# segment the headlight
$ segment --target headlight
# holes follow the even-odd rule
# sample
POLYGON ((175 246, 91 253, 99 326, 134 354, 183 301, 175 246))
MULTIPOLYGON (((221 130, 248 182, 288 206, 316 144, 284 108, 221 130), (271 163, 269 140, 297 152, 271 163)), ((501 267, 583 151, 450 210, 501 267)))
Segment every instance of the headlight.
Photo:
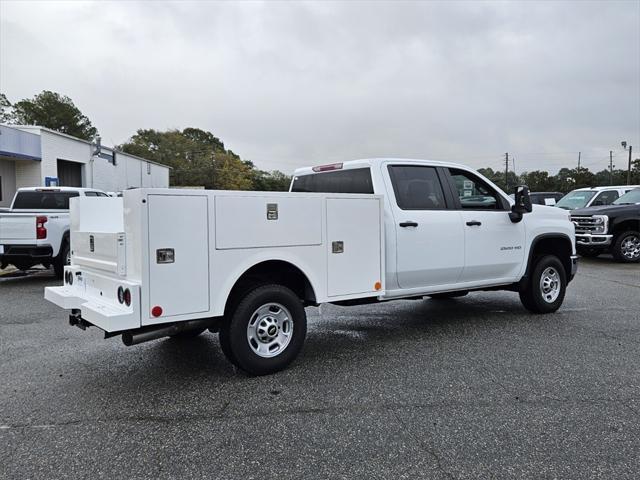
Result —
POLYGON ((606 234, 608 229, 608 220, 609 222, 608 216, 604 215, 595 215, 592 217, 593 221, 593 229, 592 233, 599 234, 606 234))

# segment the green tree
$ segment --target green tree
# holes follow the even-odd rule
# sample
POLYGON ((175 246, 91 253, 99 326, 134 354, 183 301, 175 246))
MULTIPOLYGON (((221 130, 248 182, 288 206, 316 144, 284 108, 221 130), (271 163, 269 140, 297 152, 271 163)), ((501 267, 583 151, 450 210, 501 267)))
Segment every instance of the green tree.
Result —
POLYGON ((11 104, 4 93, 0 93, 0 123, 13 123, 13 116, 11 104))
POLYGON ((553 191, 556 187, 556 181, 554 177, 549 175, 550 174, 546 171, 535 170, 537 171, 525 172, 521 175, 521 182, 529 187, 530 191, 535 192, 553 191))
POLYGON ((64 96, 57 93, 45 90, 31 99, 24 99, 14 104, 13 109, 11 123, 27 125, 37 125, 45 127, 89 141, 97 135, 97 130, 92 124, 88 117, 79 110, 68 96, 64 96))
POLYGON ((178 186, 203 186, 208 189, 241 190, 251 190, 254 186, 255 170, 252 163, 243 161, 240 157, 230 150, 226 150, 223 142, 216 137, 210 132, 195 128, 186 128, 182 131, 178 130, 159 131, 152 129, 141 129, 127 142, 119 147, 125 152, 162 163, 171 166, 171 184, 178 186))

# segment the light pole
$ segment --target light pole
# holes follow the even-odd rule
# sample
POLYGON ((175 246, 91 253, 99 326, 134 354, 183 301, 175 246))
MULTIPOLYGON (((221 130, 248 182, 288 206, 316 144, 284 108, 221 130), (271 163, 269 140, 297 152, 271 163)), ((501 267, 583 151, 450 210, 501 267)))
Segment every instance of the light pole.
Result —
MULTIPOLYGON (((628 159, 628 166, 627 181, 627 185, 631 185, 631 175, 632 155, 632 146, 628 144, 628 150, 629 154, 628 159)), ((622 140, 621 144, 624 149, 627 150, 627 142, 622 140)))

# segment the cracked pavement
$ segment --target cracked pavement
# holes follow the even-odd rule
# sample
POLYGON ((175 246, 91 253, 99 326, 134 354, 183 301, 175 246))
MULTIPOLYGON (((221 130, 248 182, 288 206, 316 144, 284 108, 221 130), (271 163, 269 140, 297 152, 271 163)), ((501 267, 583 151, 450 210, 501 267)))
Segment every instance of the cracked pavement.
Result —
POLYGON ((37 271, 27 276, 8 274, 0 277, 0 478, 219 478, 223 479, 314 478, 443 478, 637 478, 640 465, 640 266, 618 264, 605 257, 581 261, 578 276, 569 288, 563 308, 555 315, 535 316, 523 310, 516 294, 505 292, 474 293, 454 301, 416 300, 346 308, 327 305, 308 309, 309 331, 301 357, 286 371, 268 377, 248 378, 225 361, 214 333, 188 341, 161 340, 126 348, 118 338, 103 340, 100 330, 68 327, 66 312, 44 301, 42 287, 58 283, 49 272, 37 271))

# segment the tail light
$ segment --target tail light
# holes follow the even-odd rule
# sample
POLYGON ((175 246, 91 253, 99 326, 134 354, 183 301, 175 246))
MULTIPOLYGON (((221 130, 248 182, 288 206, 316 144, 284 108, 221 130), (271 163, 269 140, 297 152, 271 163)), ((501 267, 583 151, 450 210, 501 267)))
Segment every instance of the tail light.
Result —
POLYGON ((117 290, 117 297, 120 304, 123 304, 124 302, 124 289, 121 285, 117 290))
POLYGON ((47 230, 45 226, 45 224, 48 220, 49 219, 45 216, 37 216, 36 219, 36 238, 39 239, 46 239, 47 235, 47 230))

